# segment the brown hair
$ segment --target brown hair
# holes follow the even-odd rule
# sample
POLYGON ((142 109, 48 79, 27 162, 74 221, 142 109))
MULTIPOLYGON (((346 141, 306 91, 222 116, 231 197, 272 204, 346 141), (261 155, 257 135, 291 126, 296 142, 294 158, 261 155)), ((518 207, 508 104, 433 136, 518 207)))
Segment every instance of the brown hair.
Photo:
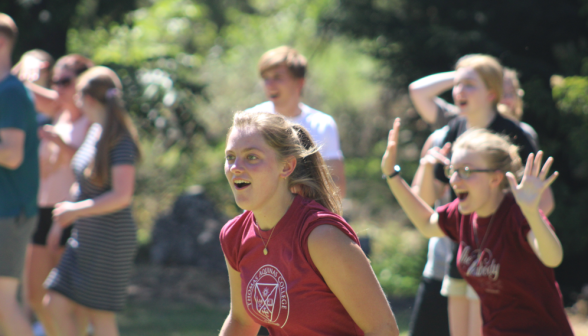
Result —
POLYGON ((137 132, 127 111, 124 109, 121 92, 122 86, 121 82, 117 75, 111 69, 101 66, 91 67, 78 78, 77 89, 82 95, 89 95, 103 105, 106 111, 106 119, 100 139, 97 144, 96 152, 94 162, 85 174, 94 184, 101 186, 107 182, 110 170, 110 150, 125 136, 130 136, 133 140, 137 149, 137 160, 140 160, 141 155, 137 132))
POLYGON ((0 34, 4 36, 11 42, 11 46, 15 45, 18 35, 18 29, 13 19, 8 15, 4 13, 0 13, 0 34))
POLYGON ((80 76, 84 72, 95 65, 90 59, 78 54, 71 54, 60 57, 55 64, 54 68, 63 68, 74 72, 76 76, 80 76))
POLYGON ((495 107, 502 98, 503 88, 503 70, 499 61, 493 56, 481 54, 470 54, 462 57, 457 61, 455 68, 456 69, 468 67, 473 68, 483 81, 487 89, 495 93, 495 99, 492 101, 495 107))
POLYGON ((294 171, 288 178, 288 189, 296 187, 302 196, 315 200, 332 212, 340 215, 342 211, 340 197, 329 170, 311 136, 304 127, 291 123, 278 114, 247 112, 237 112, 234 116, 233 123, 228 134, 234 129, 245 129, 250 127, 259 131, 267 144, 277 152, 279 159, 284 159, 291 156, 296 157, 297 163, 294 171))
MULTIPOLYGON (((512 144, 506 136, 496 134, 484 129, 470 129, 457 138, 451 150, 462 149, 477 152, 482 154, 489 166, 488 168, 500 171, 504 174, 509 171, 513 173, 519 182, 523 172, 522 161, 518 153, 518 146, 512 144)), ((507 189, 509 186, 508 180, 504 178, 500 185, 501 189, 507 189)))
POLYGON ((276 67, 283 64, 287 67, 290 73, 296 78, 305 78, 307 66, 307 60, 303 55, 299 54, 297 50, 288 46, 282 46, 269 50, 263 54, 258 64, 259 74, 262 75, 265 71, 276 67))
POLYGON ((522 119, 523 113, 523 102, 522 98, 524 94, 524 92, 521 87, 518 77, 519 75, 516 70, 510 68, 504 67, 503 75, 504 81, 508 80, 512 83, 514 90, 515 97, 515 101, 516 101, 514 110, 510 111, 507 107, 503 105, 499 105, 498 111, 504 114, 511 115, 519 121, 522 119))

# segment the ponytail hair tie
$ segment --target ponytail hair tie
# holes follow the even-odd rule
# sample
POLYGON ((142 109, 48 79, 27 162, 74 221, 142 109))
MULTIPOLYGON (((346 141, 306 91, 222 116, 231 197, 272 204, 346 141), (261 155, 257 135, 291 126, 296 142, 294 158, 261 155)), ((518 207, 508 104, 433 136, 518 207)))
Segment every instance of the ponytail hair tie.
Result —
POLYGON ((112 100, 110 99, 116 98, 120 96, 120 90, 117 88, 111 88, 106 91, 106 95, 105 95, 107 100, 112 100))

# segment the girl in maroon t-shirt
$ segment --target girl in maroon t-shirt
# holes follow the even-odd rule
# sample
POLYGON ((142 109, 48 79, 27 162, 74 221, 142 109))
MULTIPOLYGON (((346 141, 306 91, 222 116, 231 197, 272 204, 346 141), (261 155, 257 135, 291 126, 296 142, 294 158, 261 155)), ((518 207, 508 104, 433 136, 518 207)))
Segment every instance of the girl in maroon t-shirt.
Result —
MULTIPOLYGON (((458 270, 480 297, 483 323, 482 331, 484 336, 528 335, 567 336, 573 334, 565 313, 559 289, 552 268, 559 265, 563 257, 562 247, 551 225, 539 208, 540 195, 557 178, 557 172, 546 178, 553 160, 550 156, 541 169, 542 153, 530 154, 525 167, 521 183, 517 185, 515 174, 522 172, 521 161, 516 147, 503 137, 482 129, 468 130, 455 141, 450 165, 446 167, 446 174, 457 196, 456 200, 434 211, 421 199, 413 194, 404 180, 397 177, 387 178, 388 185, 406 214, 422 234, 429 237, 446 235, 460 244, 457 259, 458 270)), ((396 119, 389 135, 387 149, 382 160, 382 171, 388 176, 399 169, 395 167, 400 119, 396 119)))
POLYGON ((306 130, 301 126, 291 124, 278 114, 238 112, 235 116, 227 138, 225 172, 238 206, 246 211, 227 223, 221 231, 220 240, 227 261, 231 291, 231 310, 219 335, 257 336, 260 325, 267 328, 271 335, 398 335, 397 324, 388 303, 352 228, 339 215, 341 207, 335 185, 321 156, 306 130))

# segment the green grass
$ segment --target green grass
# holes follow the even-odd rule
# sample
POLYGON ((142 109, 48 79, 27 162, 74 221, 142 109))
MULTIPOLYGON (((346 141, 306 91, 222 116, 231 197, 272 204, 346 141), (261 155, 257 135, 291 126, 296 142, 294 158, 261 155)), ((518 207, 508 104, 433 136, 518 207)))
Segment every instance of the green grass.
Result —
MULTIPOLYGON (((118 319, 121 335, 126 336, 208 336, 218 335, 221 326, 228 313, 228 309, 213 308, 209 308, 189 303, 158 301, 151 302, 129 302, 125 311, 118 315, 118 319)), ((394 310, 402 336, 408 335, 408 326, 410 315, 410 310, 394 310)))
POLYGON ((129 336, 207 336, 218 335, 221 326, 228 313, 228 309, 218 309, 208 308, 189 303, 169 302, 150 302, 146 303, 130 302, 124 312, 120 314, 118 318, 121 335, 129 336))

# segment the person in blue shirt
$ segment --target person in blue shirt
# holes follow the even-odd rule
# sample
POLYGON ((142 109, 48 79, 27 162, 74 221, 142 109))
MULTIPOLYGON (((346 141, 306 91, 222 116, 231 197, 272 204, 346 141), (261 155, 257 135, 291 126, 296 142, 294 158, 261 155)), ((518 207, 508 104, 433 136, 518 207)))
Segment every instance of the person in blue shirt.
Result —
POLYGON ((18 32, 17 26, 8 15, 0 13, 0 327, 6 336, 33 336, 32 330, 17 301, 17 291, 23 270, 26 248, 36 224, 37 218, 37 192, 39 181, 37 123, 34 105, 32 98, 19 79, 11 74, 11 54, 18 32))

